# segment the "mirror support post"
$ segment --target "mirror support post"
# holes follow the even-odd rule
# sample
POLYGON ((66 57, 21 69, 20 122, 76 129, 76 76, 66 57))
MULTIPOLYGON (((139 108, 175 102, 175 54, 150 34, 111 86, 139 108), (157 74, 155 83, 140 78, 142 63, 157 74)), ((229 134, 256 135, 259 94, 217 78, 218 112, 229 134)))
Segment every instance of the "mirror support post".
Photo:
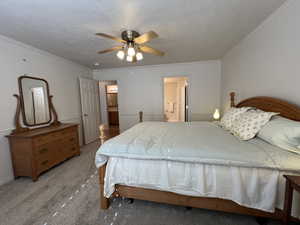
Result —
POLYGON ((15 116, 14 118, 15 128, 12 132, 12 134, 15 134, 25 132, 29 130, 29 128, 25 128, 21 126, 20 120, 21 106, 20 96, 16 94, 12 95, 17 99, 17 106, 15 116))

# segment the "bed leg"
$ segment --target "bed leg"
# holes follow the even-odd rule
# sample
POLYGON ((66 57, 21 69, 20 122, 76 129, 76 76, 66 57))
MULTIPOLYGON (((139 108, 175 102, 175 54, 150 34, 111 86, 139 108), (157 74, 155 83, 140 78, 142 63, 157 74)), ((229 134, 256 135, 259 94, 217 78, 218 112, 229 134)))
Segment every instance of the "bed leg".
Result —
POLYGON ((108 209, 109 207, 109 198, 106 198, 104 195, 104 180, 106 168, 106 164, 104 165, 103 166, 99 168, 98 172, 99 176, 100 193, 100 208, 103 209, 108 209))
POLYGON ((134 200, 133 198, 126 198, 126 202, 129 204, 133 204, 134 200))
POLYGON ((109 199, 103 196, 101 196, 100 203, 100 208, 103 209, 108 209, 109 207, 109 199))

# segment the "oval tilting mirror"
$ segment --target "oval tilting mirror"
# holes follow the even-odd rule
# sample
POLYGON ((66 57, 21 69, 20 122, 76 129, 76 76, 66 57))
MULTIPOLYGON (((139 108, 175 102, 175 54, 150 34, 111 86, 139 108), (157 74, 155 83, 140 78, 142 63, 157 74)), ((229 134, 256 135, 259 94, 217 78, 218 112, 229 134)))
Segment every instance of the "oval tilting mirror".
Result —
POLYGON ((27 76, 20 76, 19 79, 19 86, 21 98, 21 103, 23 110, 22 109, 23 115, 23 121, 26 126, 36 126, 46 124, 51 122, 51 115, 49 103, 50 99, 49 98, 49 90, 48 83, 46 80, 39 78, 27 76))

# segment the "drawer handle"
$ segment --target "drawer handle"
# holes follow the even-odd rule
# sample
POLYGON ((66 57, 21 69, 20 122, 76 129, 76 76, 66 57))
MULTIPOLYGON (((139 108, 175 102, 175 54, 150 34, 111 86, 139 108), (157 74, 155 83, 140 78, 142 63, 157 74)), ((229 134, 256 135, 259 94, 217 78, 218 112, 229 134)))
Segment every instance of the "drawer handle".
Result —
POLYGON ((74 146, 71 150, 71 151, 75 151, 76 149, 74 146))
POLYGON ((46 160, 41 163, 43 165, 44 165, 48 164, 49 160, 46 160))
POLYGON ((46 148, 42 148, 44 149, 40 149, 39 152, 41 154, 42 154, 48 151, 48 149, 46 148))
POLYGON ((70 141, 74 141, 76 139, 74 137, 69 139, 70 141))

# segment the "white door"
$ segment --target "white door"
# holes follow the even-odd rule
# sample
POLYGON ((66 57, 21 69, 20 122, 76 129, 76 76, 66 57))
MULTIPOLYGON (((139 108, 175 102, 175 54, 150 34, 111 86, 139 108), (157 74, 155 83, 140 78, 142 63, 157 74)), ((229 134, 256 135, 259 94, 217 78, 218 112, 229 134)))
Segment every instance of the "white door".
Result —
POLYGON ((80 78, 80 90, 81 96, 82 118, 83 123, 84 143, 86 144, 91 143, 99 138, 100 113, 99 87, 98 81, 90 79, 88 79, 80 78))

